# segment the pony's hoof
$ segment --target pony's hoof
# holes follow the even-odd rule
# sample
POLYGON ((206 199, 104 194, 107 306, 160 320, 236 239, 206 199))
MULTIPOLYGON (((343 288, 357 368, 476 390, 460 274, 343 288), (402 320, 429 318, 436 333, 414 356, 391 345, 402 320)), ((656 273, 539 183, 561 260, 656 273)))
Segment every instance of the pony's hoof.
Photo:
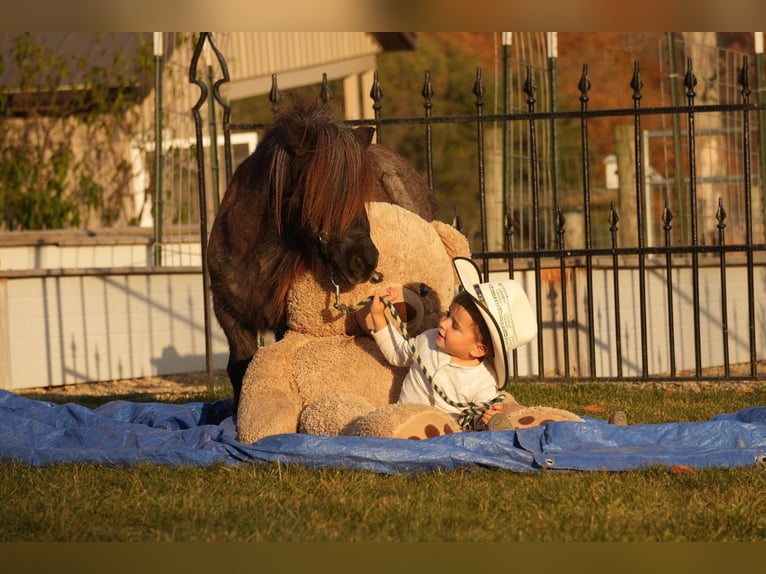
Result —
POLYGON ((628 424, 627 419, 627 414, 623 411, 619 410, 614 412, 608 419, 608 423, 620 426, 625 426, 628 424))
POLYGON ((501 413, 497 413, 491 417, 489 421, 486 426, 486 430, 491 431, 498 431, 513 430, 513 426, 510 420, 505 414, 501 413))

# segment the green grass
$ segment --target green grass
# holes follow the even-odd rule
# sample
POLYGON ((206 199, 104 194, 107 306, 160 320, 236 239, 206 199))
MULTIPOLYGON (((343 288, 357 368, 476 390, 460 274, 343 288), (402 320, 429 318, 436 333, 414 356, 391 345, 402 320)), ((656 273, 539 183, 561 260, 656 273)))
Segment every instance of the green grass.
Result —
MULTIPOLYGON (((766 470, 763 466, 732 469, 697 470, 659 467, 617 473, 553 471, 517 472, 481 468, 398 476, 379 475, 365 471, 311 468, 260 463, 234 468, 218 465, 206 467, 166 467, 143 465, 116 468, 94 465, 68 464, 38 468, 7 461, 0 464, 0 541, 253 541, 310 542, 343 541, 495 542, 524 541, 766 541, 766 470)), ((510 390, 524 405, 545 404, 604 419, 616 409, 626 410, 630 424, 702 420, 749 406, 766 404, 766 388, 705 387, 700 391, 679 388, 578 384, 527 384, 510 390)))

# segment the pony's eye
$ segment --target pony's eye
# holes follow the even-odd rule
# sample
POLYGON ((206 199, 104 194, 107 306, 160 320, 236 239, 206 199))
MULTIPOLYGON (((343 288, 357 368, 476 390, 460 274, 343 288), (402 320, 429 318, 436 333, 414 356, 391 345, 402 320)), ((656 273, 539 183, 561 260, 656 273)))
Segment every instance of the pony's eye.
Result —
POLYGON ((382 273, 378 272, 380 271, 374 271, 370 278, 370 282, 374 284, 382 282, 384 278, 382 273))

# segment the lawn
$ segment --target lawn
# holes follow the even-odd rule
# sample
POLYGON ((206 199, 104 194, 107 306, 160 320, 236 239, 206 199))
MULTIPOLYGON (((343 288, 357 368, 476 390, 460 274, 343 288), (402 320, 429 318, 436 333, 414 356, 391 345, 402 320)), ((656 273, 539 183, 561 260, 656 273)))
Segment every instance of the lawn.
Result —
MULTIPOLYGON (((563 471, 515 472, 485 468, 391 476, 356 470, 318 469, 262 463, 243 466, 171 467, 140 465, 126 467, 68 464, 38 468, 12 462, 0 463, 0 541, 65 542, 129 541, 134 542, 397 542, 754 541, 766 541, 766 469, 762 466, 732 469, 696 470, 684 467, 655 467, 624 472, 579 472, 563 471)), ((607 418, 615 409, 625 410, 630 424, 663 422, 704 421, 717 414, 766 403, 766 385, 641 385, 540 383, 510 388, 520 403, 551 405, 589 416, 607 418)), ((181 401, 210 399, 209 391, 182 397, 181 401)), ((96 402, 111 400, 105 395, 96 402)))

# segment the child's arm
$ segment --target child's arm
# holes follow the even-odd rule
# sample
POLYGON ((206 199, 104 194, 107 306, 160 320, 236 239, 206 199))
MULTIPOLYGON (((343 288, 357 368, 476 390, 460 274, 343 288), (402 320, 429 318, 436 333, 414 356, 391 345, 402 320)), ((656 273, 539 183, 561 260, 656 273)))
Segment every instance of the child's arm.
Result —
MULTIPOLYGON (((373 332, 372 336, 386 360, 393 366, 405 366, 411 362, 412 352, 409 345, 394 326, 389 326, 385 311, 386 305, 382 300, 380 291, 375 291, 370 306, 370 313, 373 323, 373 332)), ((395 298, 397 293, 395 288, 389 287, 385 295, 391 300, 395 298)))

